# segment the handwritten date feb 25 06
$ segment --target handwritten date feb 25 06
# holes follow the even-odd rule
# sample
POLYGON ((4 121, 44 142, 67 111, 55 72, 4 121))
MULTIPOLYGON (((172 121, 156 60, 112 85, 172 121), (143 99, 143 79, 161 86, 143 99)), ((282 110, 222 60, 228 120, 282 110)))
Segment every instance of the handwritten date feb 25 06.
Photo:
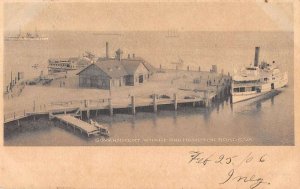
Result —
MULTIPOLYGON (((204 152, 196 151, 191 151, 190 154, 188 163, 190 164, 194 163, 206 167, 210 165, 220 166, 231 165, 229 170, 225 176, 225 179, 222 175, 223 180, 218 184, 223 185, 231 182, 244 183, 249 184, 249 188, 252 189, 256 188, 264 184, 270 185, 270 183, 265 181, 262 177, 256 176, 254 173, 246 176, 239 175, 238 172, 239 167, 244 166, 247 170, 247 165, 258 163, 259 165, 265 163, 267 160, 267 154, 259 155, 255 155, 251 152, 246 155, 227 155, 219 153, 219 154, 214 153, 210 154, 205 154, 204 152)), ((247 172, 255 171, 251 166, 247 172)))

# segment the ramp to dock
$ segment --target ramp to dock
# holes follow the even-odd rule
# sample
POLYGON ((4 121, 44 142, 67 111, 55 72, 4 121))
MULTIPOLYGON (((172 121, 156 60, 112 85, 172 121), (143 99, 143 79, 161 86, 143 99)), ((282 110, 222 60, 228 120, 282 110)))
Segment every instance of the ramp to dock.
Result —
POLYGON ((89 137, 92 134, 97 134, 99 133, 99 129, 95 126, 93 125, 76 118, 70 115, 66 114, 61 114, 59 115, 55 115, 56 118, 61 121, 66 123, 68 125, 72 125, 74 128, 75 130, 75 127, 79 129, 81 130, 79 131, 84 131, 89 137))

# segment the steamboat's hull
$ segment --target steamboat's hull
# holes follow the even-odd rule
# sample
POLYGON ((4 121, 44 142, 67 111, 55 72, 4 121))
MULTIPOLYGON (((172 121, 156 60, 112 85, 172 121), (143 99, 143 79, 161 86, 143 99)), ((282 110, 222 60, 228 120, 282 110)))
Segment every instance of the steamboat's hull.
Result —
POLYGON ((283 78, 283 79, 272 82, 265 83, 261 84, 261 91, 242 92, 236 93, 232 91, 232 103, 236 103, 252 99, 254 100, 258 100, 274 93, 278 92, 281 88, 285 87, 288 83, 288 77, 286 73, 283 78))

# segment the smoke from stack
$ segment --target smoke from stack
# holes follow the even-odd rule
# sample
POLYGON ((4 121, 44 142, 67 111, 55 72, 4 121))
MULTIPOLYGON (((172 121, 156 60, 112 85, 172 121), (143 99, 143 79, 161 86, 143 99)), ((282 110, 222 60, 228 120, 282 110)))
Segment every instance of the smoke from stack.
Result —
POLYGON ((254 62, 254 66, 257 67, 259 62, 259 55, 260 47, 255 47, 255 55, 254 62))
POLYGON ((120 48, 116 51, 116 54, 115 59, 121 61, 123 52, 120 48))

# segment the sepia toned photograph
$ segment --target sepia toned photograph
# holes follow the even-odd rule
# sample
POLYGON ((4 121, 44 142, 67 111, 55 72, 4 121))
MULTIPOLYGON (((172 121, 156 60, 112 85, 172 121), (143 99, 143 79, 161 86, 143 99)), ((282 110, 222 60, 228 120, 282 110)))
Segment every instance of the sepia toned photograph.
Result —
POLYGON ((262 1, 258 3, 214 3, 178 2, 134 3, 116 2, 112 3, 92 2, 53 3, 49 2, 8 2, 3 4, 3 94, 4 146, 11 146, 249 146, 295 146, 294 119, 294 11, 292 2, 270 3, 262 1))

